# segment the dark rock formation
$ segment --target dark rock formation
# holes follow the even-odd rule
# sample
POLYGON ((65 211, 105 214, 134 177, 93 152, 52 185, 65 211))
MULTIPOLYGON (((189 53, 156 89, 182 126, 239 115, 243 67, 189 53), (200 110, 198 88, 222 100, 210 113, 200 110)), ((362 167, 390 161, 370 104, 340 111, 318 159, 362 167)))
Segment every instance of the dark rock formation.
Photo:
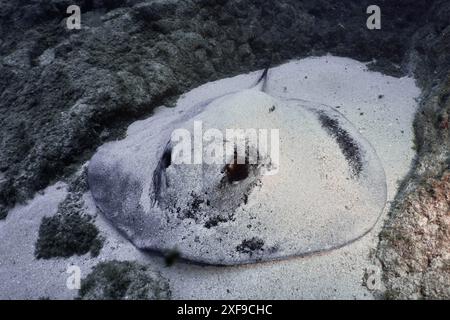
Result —
POLYGON ((84 300, 98 300, 102 299, 109 300, 162 300, 171 298, 171 293, 168 282, 157 272, 147 269, 149 268, 134 262, 128 262, 110 261, 98 264, 88 276, 82 280, 79 297, 84 300))
POLYGON ((379 255, 384 267, 385 272, 384 277, 387 287, 384 297, 389 298, 414 299, 422 298, 435 299, 450 298, 450 171, 448 171, 439 178, 430 178, 413 187, 411 191, 406 194, 393 210, 393 216, 381 234, 381 239, 379 255))
POLYGON ((69 257, 73 255, 82 255, 90 252, 92 256, 97 256, 102 248, 104 240, 94 222, 95 218, 85 213, 83 195, 88 189, 86 171, 84 167, 81 172, 74 174, 68 182, 69 185, 67 197, 59 204, 57 214, 53 216, 43 218, 39 229, 39 235, 36 243, 35 254, 37 258, 41 258, 48 259, 56 257, 69 257))

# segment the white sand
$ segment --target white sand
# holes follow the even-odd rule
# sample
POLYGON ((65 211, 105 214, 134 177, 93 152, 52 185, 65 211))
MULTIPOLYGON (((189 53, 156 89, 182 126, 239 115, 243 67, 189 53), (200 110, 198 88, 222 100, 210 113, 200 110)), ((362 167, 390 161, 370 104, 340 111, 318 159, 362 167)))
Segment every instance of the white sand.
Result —
MULTIPOLYGON (((100 214, 96 222, 108 240, 98 259, 91 259, 89 255, 66 259, 34 260, 33 253, 41 216, 54 214, 58 203, 63 197, 65 192, 59 184, 47 189, 45 195, 39 195, 26 206, 19 206, 12 210, 6 220, 0 222, 0 298, 38 298, 44 296, 55 298, 71 297, 77 293, 66 289, 65 282, 67 275, 65 271, 68 264, 76 264, 80 266, 84 275, 99 261, 112 259, 144 261, 151 264, 170 280, 174 298, 345 298, 372 298, 371 293, 361 284, 366 268, 373 269, 369 255, 375 248, 382 221, 365 237, 340 249, 319 255, 238 267, 204 267, 179 263, 166 269, 161 258, 141 253, 117 233, 100 214)), ((414 155, 412 148, 412 122, 416 106, 415 99, 420 93, 412 78, 398 79, 367 71, 364 64, 349 59, 328 57, 302 59, 273 69, 269 73, 268 93, 272 95, 318 102, 333 106, 341 106, 340 110, 360 131, 365 138, 369 140, 379 155, 387 176, 388 200, 392 200, 397 190, 397 183, 407 172, 414 155)), ((261 72, 257 72, 207 84, 187 93, 180 101, 182 106, 169 112, 181 111, 183 104, 187 106, 229 92, 241 90, 256 80, 261 72)), ((139 126, 149 124, 144 121, 131 125, 130 130, 139 130, 139 126)), ((93 204, 86 195, 88 210, 95 211, 93 204)))

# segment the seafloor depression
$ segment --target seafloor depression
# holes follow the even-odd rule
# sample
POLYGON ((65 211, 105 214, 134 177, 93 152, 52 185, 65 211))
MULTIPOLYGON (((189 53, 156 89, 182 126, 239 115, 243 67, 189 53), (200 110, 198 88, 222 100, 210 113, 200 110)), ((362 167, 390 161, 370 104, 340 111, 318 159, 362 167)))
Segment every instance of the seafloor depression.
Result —
MULTIPOLYGON (((362 236, 372 228, 383 210, 386 200, 386 182, 383 167, 374 149, 359 131, 336 109, 317 102, 302 100, 294 90, 291 94, 286 92, 290 82, 299 80, 291 77, 276 78, 277 86, 287 87, 282 97, 277 97, 275 91, 271 92, 271 73, 277 74, 285 65, 268 72, 263 84, 253 87, 254 79, 249 75, 247 87, 235 92, 220 92, 217 97, 196 103, 161 109, 139 125, 139 129, 130 130, 126 138, 100 147, 89 164, 89 186, 96 203, 105 216, 139 248, 163 252, 176 248, 184 259, 213 264, 237 264, 276 259, 297 255, 304 255, 340 247, 362 236), (192 132, 193 138, 195 122, 202 123, 202 130, 217 129, 225 133, 227 129, 279 129, 279 160, 271 159, 271 153, 256 164, 240 164, 241 175, 231 172, 225 164, 233 164, 237 159, 225 159, 224 164, 180 164, 171 162, 172 145, 171 135, 174 130, 182 128, 192 132), (265 174, 271 166, 276 166, 276 174, 265 174)), ((248 148, 260 154, 259 145, 248 143, 248 148)), ((210 150, 202 148, 204 159, 210 150)))

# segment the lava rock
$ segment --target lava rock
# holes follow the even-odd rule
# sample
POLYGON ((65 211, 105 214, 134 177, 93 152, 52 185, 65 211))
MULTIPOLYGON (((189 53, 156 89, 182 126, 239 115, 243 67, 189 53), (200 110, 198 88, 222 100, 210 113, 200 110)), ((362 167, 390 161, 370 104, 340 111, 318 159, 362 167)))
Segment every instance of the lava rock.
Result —
POLYGON ((82 280, 78 298, 85 300, 166 300, 171 298, 171 293, 168 281, 157 272, 151 270, 146 266, 135 262, 123 261, 109 261, 98 264, 86 278, 82 280))

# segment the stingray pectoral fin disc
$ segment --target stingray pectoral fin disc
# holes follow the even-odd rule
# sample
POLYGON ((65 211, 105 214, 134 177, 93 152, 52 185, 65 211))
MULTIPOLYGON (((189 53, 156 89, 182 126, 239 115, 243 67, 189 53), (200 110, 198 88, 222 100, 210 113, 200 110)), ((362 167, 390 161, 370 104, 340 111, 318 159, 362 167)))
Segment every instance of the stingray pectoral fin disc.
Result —
MULTIPOLYGON (((139 248, 161 251, 176 248, 185 259, 205 263, 231 265, 283 258, 328 250, 342 246, 364 235, 374 226, 386 203, 386 186, 383 168, 373 148, 343 116, 329 107, 300 101, 280 101, 264 93, 253 90, 246 90, 213 101, 200 112, 196 111, 189 117, 171 113, 172 120, 160 134, 154 134, 150 127, 130 133, 126 139, 102 146, 91 161, 89 171, 90 188, 100 210, 139 248), (225 166, 221 164, 173 164, 167 154, 171 131, 181 127, 193 133, 195 121, 203 123, 203 130, 216 129, 223 132, 228 128, 246 128, 279 130, 279 149, 276 174, 267 174, 263 167, 275 165, 272 153, 261 166, 225 166)), ((252 150, 261 146, 255 145, 252 150)))

